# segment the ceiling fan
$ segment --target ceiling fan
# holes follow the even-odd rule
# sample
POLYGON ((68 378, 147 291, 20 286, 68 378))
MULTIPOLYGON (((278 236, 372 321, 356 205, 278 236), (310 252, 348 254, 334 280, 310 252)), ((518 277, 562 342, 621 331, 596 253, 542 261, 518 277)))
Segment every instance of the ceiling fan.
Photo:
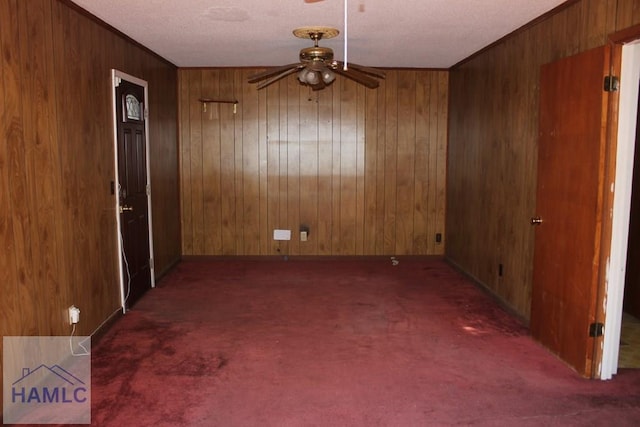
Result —
POLYGON ((337 73, 369 88, 376 88, 380 85, 376 78, 385 79, 385 73, 380 70, 351 63, 346 68, 344 62, 333 59, 333 49, 319 46, 319 40, 333 38, 339 34, 339 30, 329 27, 313 26, 294 29, 293 34, 297 37, 311 39, 314 43, 313 47, 303 48, 299 54, 300 62, 274 68, 249 76, 249 83, 258 83, 257 88, 261 89, 287 76, 297 72, 299 82, 304 85, 308 85, 314 90, 320 90, 331 84, 335 79, 337 73))

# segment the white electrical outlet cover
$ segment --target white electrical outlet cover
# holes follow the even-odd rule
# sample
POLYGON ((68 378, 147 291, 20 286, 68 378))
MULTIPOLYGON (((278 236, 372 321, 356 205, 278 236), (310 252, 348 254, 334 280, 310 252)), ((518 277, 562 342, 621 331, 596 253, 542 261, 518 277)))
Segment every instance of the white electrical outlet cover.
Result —
POLYGON ((69 320, 71 324, 77 324, 79 321, 80 311, 77 307, 73 306, 72 305, 69 309, 69 320))
POLYGON ((291 230, 285 230, 275 229, 273 233, 273 239, 276 240, 291 240, 291 230))

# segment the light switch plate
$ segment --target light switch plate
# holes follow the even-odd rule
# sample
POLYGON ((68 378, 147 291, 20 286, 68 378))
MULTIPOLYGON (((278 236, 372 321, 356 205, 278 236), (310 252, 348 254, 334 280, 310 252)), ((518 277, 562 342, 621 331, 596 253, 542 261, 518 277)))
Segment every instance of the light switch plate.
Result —
POLYGON ((273 235, 273 239, 276 240, 291 240, 291 230, 287 230, 275 229, 273 235))

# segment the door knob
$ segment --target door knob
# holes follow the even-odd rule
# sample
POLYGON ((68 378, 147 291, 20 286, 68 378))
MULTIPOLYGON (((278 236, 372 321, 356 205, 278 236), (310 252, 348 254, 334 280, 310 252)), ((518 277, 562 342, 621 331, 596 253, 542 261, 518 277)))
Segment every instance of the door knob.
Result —
POLYGON ((121 205, 119 209, 121 214, 122 213, 125 211, 133 211, 133 206, 121 205))
POLYGON ((532 217, 530 221, 531 225, 538 225, 542 224, 543 221, 541 217, 537 216, 538 217, 532 217))

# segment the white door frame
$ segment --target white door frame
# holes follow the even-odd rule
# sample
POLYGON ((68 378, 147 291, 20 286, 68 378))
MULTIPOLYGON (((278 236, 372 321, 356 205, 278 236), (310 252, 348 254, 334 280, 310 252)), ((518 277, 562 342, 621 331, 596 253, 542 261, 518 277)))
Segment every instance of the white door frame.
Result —
POLYGON ((154 257, 153 246, 151 196, 150 162, 148 100, 148 83, 145 81, 115 69, 112 69, 111 75, 112 79, 112 100, 115 172, 114 181, 115 202, 116 234, 117 247, 118 251, 117 257, 118 261, 119 281, 122 313, 126 313, 126 301, 128 297, 130 283, 125 283, 124 276, 126 265, 126 256, 124 253, 121 230, 119 190, 120 186, 118 172, 119 168, 118 159, 118 140, 117 123, 118 119, 116 111, 116 89, 119 85, 121 80, 125 80, 140 86, 144 87, 144 118, 146 159, 147 197, 148 229, 149 243, 151 287, 155 287, 154 257))
POLYGON ((622 67, 620 79, 620 89, 618 124, 618 134, 614 188, 610 190, 614 192, 611 247, 606 280, 605 321, 602 364, 600 368, 600 379, 607 380, 617 373, 621 330, 629 227, 636 129, 640 74, 640 42, 636 41, 622 46, 622 67))

